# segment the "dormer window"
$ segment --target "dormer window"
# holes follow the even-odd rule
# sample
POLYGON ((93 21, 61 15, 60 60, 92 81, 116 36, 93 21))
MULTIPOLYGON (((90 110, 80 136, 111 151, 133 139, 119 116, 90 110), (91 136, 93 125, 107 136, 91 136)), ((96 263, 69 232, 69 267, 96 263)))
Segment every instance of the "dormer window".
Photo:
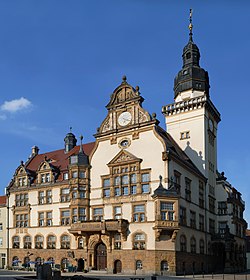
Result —
POLYGON ((64 180, 68 180, 69 176, 68 177, 68 172, 67 172, 63 174, 63 178, 64 180))
POLYGON ((26 178, 24 177, 20 178, 18 180, 18 186, 21 186, 19 187, 24 186, 26 185, 26 178))

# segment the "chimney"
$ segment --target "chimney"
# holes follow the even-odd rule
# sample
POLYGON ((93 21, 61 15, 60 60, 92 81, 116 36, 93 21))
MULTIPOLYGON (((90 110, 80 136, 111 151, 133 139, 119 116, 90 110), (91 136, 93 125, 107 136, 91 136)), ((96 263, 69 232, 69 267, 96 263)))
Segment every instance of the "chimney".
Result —
POLYGON ((39 148, 37 146, 33 146, 32 148, 32 152, 31 156, 33 156, 38 155, 39 151, 39 148))

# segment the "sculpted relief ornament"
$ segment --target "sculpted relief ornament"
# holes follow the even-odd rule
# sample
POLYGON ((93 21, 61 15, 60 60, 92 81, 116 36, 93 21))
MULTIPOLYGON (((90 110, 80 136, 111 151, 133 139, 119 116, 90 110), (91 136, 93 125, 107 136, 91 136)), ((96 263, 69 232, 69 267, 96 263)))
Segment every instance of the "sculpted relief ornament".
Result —
POLYGON ((102 131, 100 132, 105 132, 111 130, 112 128, 112 123, 111 116, 109 115, 106 120, 105 120, 103 124, 102 131))

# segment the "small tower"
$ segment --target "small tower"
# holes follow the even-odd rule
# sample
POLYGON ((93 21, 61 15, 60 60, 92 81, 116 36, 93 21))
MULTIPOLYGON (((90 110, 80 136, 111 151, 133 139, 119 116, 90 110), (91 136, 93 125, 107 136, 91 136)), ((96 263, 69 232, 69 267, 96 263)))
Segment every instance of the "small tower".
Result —
POLYGON ((208 72, 201 68, 199 64, 200 58, 200 54, 199 49, 193 41, 193 36, 192 29, 193 31, 192 18, 192 10, 190 10, 190 20, 189 29, 190 31, 189 36, 189 40, 188 44, 184 47, 182 56, 183 60, 183 64, 182 68, 178 73, 174 81, 174 92, 175 96, 174 97, 176 102, 190 98, 205 95, 209 96, 209 81, 208 72))
POLYGON ((65 138, 64 137, 65 147, 65 153, 67 153, 75 147, 76 145, 77 140, 74 134, 71 132, 72 128, 70 126, 70 132, 68 133, 67 134, 65 138))

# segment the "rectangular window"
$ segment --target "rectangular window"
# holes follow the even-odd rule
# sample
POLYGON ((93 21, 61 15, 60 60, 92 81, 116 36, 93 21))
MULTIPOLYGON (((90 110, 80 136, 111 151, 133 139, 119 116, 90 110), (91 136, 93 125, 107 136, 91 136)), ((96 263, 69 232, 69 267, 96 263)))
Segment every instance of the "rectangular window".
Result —
POLYGON ((78 172, 77 171, 73 171, 72 174, 72 178, 77 178, 78 176, 78 172))
POLYGON ((45 216, 44 212, 40 212, 39 214, 38 212, 38 226, 41 227, 45 226, 45 216))
POLYGON ((28 214, 17 214, 16 216, 15 214, 16 227, 28 227, 29 218, 28 214))
POLYGON ((149 193, 149 184, 142 184, 142 193, 149 193))
POLYGON ((182 207, 180 207, 180 224, 182 225, 186 225, 187 224, 186 213, 186 208, 182 207))
POLYGON ((0 237, 0 247, 3 247, 3 239, 4 238, 0 237))
POLYGON ((218 214, 221 215, 226 215, 227 213, 227 205, 226 201, 222 201, 218 202, 218 214))
POLYGON ((0 231, 4 230, 3 229, 3 225, 4 224, 0 223, 0 231))
POLYGON ((104 189, 104 197, 110 197, 110 189, 108 188, 109 189, 104 189))
POLYGON ((170 202, 161 202, 160 204, 161 216, 161 220, 166 220, 173 221, 174 219, 174 203, 170 202))
POLYGON ((227 223, 226 221, 223 221, 218 223, 218 228, 219 234, 224 235, 226 231, 227 223))
POLYGON ((200 231, 204 231, 204 216, 200 214, 199 215, 199 229, 200 231))
POLYGON ((103 218, 103 208, 94 208, 93 211, 93 219, 97 221, 101 221, 103 218))
POLYGON ((185 198, 187 201, 191 201, 191 181, 190 179, 186 177, 185 180, 185 198))
POLYGON ((120 178, 121 177, 118 176, 114 177, 114 184, 115 186, 119 186, 120 184, 120 178))
POLYGON ((61 191, 60 198, 61 202, 69 202, 70 200, 70 189, 68 188, 65 188, 61 189, 61 191))
POLYGON ((190 227, 192 228, 196 228, 196 213, 194 211, 190 211, 190 227))
POLYGON ((204 208, 204 186, 203 182, 199 181, 199 206, 202 208, 204 208))
POLYGON ((150 176, 149 173, 143 173, 141 176, 141 181, 142 183, 147 182, 151 181, 150 180, 150 176))
POLYGON ((211 219, 209 219, 209 232, 213 234, 215 233, 215 220, 211 219))
POLYGON ((80 207, 79 210, 79 220, 82 221, 86 221, 87 220, 86 215, 86 208, 82 207, 80 207))
POLYGON ((121 206, 116 206, 113 208, 114 214, 114 219, 121 219, 122 215, 122 211, 121 206))
POLYGON ((137 193, 137 187, 138 186, 135 185, 131 186, 131 190, 130 193, 133 195, 137 193))
POLYGON ((81 179, 86 178, 86 173, 84 171, 80 171, 79 174, 79 176, 81 179))
POLYGON ((130 177, 130 181, 132 184, 136 184, 137 182, 136 174, 131 174, 130 177))
POLYGON ((144 222, 145 220, 145 205, 134 205, 133 210, 133 221, 136 222, 144 222))
POLYGON ((52 226, 52 211, 48 211, 50 212, 46 212, 46 222, 47 226, 52 226))
POLYGON ((115 189, 115 196, 120 196, 121 194, 121 189, 117 187, 115 189))
POLYGON ((67 172, 63 174, 63 178, 64 180, 68 180, 69 176, 68 177, 68 172, 67 172))
POLYGON ((128 195, 129 194, 127 185, 126 187, 122 187, 122 194, 124 195, 128 195))
POLYGON ((69 225, 70 223, 70 210, 61 210, 61 225, 69 225))
POLYGON ((110 187, 110 179, 104 179, 103 182, 103 187, 110 187))
POLYGON ((215 213, 215 198, 214 198, 210 196, 209 197, 209 211, 212 211, 210 212, 215 213))
POLYGON ((122 185, 128 185, 129 181, 129 179, 128 175, 123 175, 121 178, 122 185))
POLYGON ((17 207, 20 206, 27 206, 28 204, 28 193, 22 193, 24 194, 20 194, 16 195, 15 199, 15 203, 17 207))
POLYGON ((180 140, 189 139, 190 137, 190 132, 188 131, 183 131, 185 132, 181 132, 180 135, 180 140))

